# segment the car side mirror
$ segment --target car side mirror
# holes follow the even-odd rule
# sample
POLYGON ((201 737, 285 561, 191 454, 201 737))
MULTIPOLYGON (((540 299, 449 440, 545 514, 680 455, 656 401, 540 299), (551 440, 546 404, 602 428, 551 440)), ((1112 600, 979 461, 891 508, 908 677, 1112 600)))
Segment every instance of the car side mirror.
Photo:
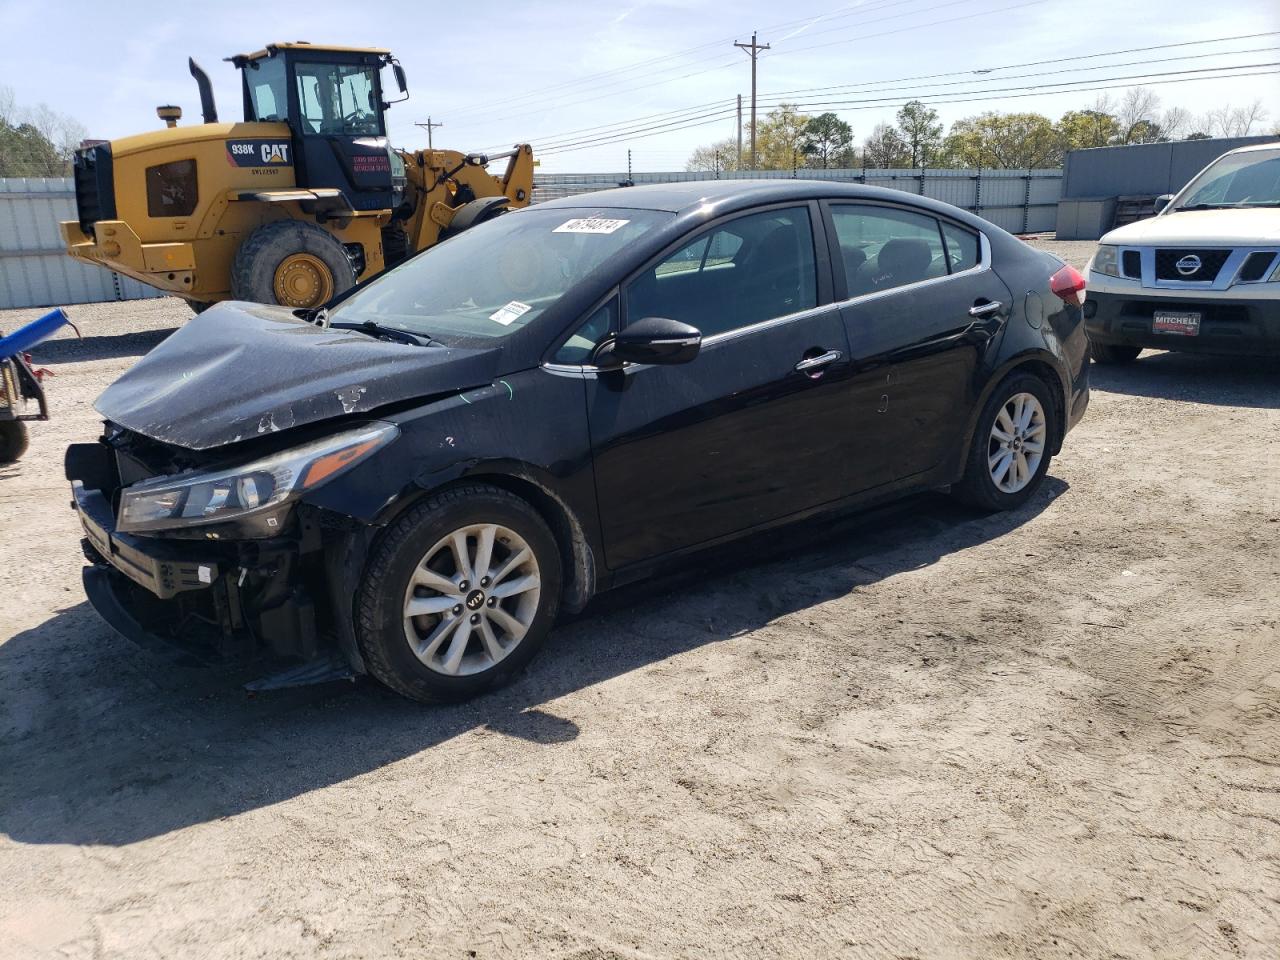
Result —
POLYGON ((1173 194, 1164 194, 1156 197, 1154 201, 1154 209, 1157 214, 1161 213, 1169 204, 1173 200, 1174 196, 1173 194))
POLYGON ((593 362, 600 367, 615 367, 624 362, 665 365, 686 363, 694 359, 700 350, 702 339, 701 332, 693 326, 666 318, 647 317, 630 324, 615 337, 602 343, 593 357, 593 362))

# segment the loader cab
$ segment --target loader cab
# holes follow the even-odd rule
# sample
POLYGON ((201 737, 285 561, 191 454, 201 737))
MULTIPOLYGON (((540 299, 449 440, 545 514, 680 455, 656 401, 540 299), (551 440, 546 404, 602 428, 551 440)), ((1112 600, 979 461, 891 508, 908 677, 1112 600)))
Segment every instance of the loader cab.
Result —
POLYGON ((297 187, 339 187, 353 210, 360 211, 388 209, 395 205, 394 156, 386 136, 386 108, 381 81, 382 67, 392 66, 400 91, 405 93, 404 74, 387 50, 313 46, 305 43, 273 44, 260 51, 228 58, 242 71, 245 121, 249 122, 285 122, 290 129, 291 155, 280 159, 293 165, 297 187))

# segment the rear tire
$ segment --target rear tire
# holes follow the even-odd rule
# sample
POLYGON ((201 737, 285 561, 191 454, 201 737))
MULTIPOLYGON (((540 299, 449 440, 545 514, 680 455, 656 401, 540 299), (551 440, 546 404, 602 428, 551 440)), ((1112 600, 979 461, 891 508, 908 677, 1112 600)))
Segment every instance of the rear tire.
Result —
POLYGON ((29 436, 26 423, 19 420, 2 420, 0 424, 0 463, 9 463, 16 462, 28 448, 29 436))
POLYGON ((317 308, 355 285, 355 271, 346 251, 337 239, 315 224, 304 221, 280 220, 261 225, 239 247, 233 262, 231 288, 234 299, 299 308, 317 308))
POLYGON ((1112 345, 1097 343, 1090 340, 1090 350, 1093 361, 1100 364, 1125 364, 1134 362, 1141 352, 1141 348, 1127 345, 1112 345))
POLYGON ((1015 372, 999 384, 991 394, 977 420, 962 479, 953 489, 953 494, 965 503, 982 510, 993 512, 1017 509, 1035 494, 1048 470, 1057 438, 1058 423, 1050 387, 1035 374, 1015 372), (1019 412, 1026 412, 1026 424, 1019 423, 1019 412), (1019 469, 1025 470, 1020 479, 1013 479, 1019 469))
POLYGON ((422 702, 463 700, 507 683, 530 661, 545 640, 558 610, 561 587, 561 561, 555 538, 539 514, 526 502, 501 488, 469 483, 435 493, 391 524, 373 550, 355 599, 356 632, 361 652, 372 675, 397 693, 422 702), (457 537, 467 558, 458 564, 457 537))

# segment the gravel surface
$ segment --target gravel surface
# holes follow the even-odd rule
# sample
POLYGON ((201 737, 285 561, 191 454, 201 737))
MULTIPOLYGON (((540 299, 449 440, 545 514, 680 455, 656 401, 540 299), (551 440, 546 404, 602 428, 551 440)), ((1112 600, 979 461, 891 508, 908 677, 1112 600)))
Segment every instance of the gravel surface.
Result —
MULTIPOLYGON (((364 682, 249 698, 227 674, 173 669, 112 634, 82 598, 77 528, 60 468, 64 445, 96 436, 95 394, 190 312, 165 300, 72 309, 87 339, 43 345, 54 420, 33 426, 32 450, 20 464, 0 469, 0 597, 0 956, 18 958, 418 957, 613 960, 665 957, 1275 957, 1280 918, 1280 362, 1148 354, 1131 368, 1094 368, 1094 402, 1033 503, 1012 515, 978 516, 934 495, 869 517, 805 528, 730 563, 626 592, 555 632, 543 653, 513 687, 463 706, 424 709, 364 682)), ((39 312, 0 314, 4 330, 39 312)))

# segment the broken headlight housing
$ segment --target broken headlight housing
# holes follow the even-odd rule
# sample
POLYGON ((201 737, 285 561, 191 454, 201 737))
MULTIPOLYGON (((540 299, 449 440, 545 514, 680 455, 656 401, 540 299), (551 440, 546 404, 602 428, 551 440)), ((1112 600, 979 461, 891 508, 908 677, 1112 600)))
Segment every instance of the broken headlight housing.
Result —
POLYGON ((391 423, 372 423, 278 452, 240 466, 212 472, 152 478, 123 489, 116 528, 122 531, 138 532, 226 522, 270 510, 340 475, 397 437, 400 430, 391 423))

